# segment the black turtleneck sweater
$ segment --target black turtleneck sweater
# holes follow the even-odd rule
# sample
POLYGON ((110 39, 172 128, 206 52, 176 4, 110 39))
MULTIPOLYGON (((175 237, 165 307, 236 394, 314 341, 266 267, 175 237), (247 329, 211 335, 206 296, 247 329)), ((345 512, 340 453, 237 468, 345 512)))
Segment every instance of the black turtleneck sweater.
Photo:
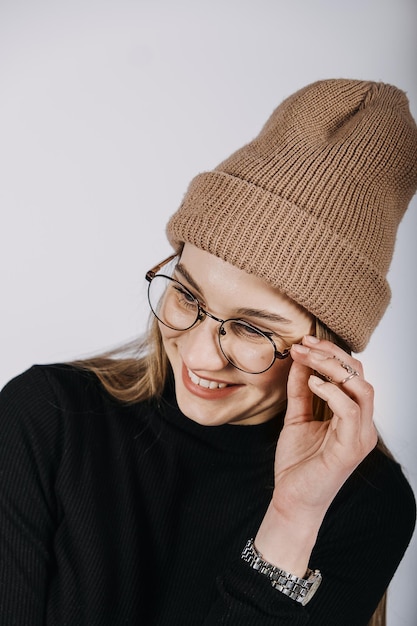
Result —
POLYGON ((305 608, 272 588, 268 580, 239 559, 246 540, 255 534, 271 498, 276 440, 282 425, 282 416, 259 426, 200 426, 182 415, 168 390, 162 401, 123 405, 110 398, 93 375, 67 366, 34 367, 7 385, 0 396, 0 625, 4 626, 127 626, 209 626, 220 625, 253 626, 365 626, 408 545, 415 523, 415 500, 399 466, 375 449, 340 490, 325 518, 309 566, 322 570, 323 582, 314 598, 305 608))

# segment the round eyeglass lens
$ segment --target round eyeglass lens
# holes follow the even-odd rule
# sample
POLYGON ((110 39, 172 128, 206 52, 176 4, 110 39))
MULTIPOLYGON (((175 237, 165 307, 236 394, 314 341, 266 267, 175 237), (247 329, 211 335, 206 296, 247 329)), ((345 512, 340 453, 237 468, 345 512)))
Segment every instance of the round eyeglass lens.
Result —
POLYGON ((198 303, 194 297, 182 284, 171 278, 164 275, 156 275, 149 284, 148 289, 148 298, 150 306, 155 316, 165 325, 176 330, 186 330, 192 327, 198 319, 199 313, 198 303))
POLYGON ((221 349, 224 355, 232 365, 241 370, 248 373, 261 373, 269 369, 272 365, 275 359, 275 346, 270 338, 257 329, 241 320, 235 320, 231 319, 222 323, 219 332, 219 340, 221 349))

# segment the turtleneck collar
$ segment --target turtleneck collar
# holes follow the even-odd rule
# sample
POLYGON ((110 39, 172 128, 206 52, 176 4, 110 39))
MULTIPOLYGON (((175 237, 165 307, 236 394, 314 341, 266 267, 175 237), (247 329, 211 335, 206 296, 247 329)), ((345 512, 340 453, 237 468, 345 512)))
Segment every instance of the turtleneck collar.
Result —
POLYGON ((158 412, 165 422, 207 445, 220 451, 247 455, 273 446, 274 450, 280 432, 282 428, 285 412, 281 412, 274 418, 266 422, 255 425, 244 425, 228 424, 213 426, 202 425, 185 416, 180 410, 177 403, 173 386, 168 384, 158 405, 158 412))

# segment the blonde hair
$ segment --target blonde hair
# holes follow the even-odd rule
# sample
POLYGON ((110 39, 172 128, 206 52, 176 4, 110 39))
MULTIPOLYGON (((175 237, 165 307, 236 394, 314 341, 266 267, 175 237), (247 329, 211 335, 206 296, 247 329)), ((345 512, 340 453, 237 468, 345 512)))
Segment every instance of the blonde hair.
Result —
MULTIPOLYGON (((71 364, 94 373, 111 396, 123 403, 136 403, 161 396, 171 370, 167 355, 163 347, 162 338, 156 318, 150 320, 148 331, 141 339, 126 344, 116 349, 95 357, 83 360, 75 361, 71 364)), ((322 323, 316 319, 315 334, 318 338, 329 340, 348 352, 350 351, 346 343, 322 323)), ((316 421, 326 421, 332 418, 332 414, 327 404, 315 395, 313 403, 313 410, 316 421)), ((386 626, 386 591, 368 625, 369 626, 386 626)), ((388 456, 392 455, 379 436, 377 447, 388 456)))

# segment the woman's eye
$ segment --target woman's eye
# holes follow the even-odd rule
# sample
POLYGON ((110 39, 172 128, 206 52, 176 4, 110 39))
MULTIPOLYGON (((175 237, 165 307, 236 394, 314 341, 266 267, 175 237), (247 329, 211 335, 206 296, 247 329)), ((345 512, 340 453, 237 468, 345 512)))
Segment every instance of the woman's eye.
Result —
POLYGON ((237 336, 251 338, 259 339, 265 336, 258 330, 256 328, 240 322, 233 322, 232 327, 233 333, 237 336))
POLYGON ((244 332, 245 332, 249 335, 257 336, 261 336, 261 334, 259 331, 252 327, 248 326, 244 325, 246 326, 243 326, 244 332))
POLYGON ((175 291, 177 295, 179 301, 182 302, 195 306, 197 305, 196 300, 190 293, 180 287, 174 287, 175 291))

